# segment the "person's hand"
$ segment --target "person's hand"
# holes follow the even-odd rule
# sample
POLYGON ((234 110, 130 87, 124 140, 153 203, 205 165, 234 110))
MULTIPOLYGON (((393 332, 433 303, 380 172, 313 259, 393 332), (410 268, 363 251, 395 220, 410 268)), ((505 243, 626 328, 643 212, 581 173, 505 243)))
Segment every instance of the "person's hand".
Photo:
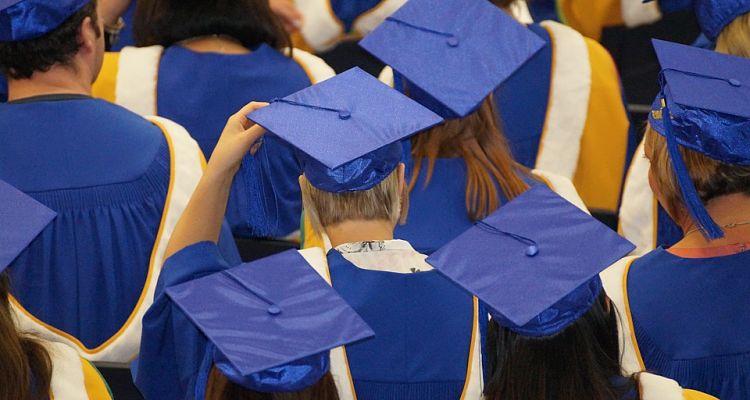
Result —
POLYGON ((133 0, 99 0, 99 14, 105 26, 114 26, 117 24, 118 20, 126 11, 133 0))
POLYGON ((217 144, 208 164, 206 174, 213 178, 224 180, 227 179, 231 180, 239 169, 242 160, 248 153, 255 154, 261 145, 260 140, 265 133, 264 129, 260 126, 247 119, 247 115, 268 105, 268 103, 258 102, 252 102, 230 117, 217 144))
POLYGON ((280 20, 283 26, 287 32, 292 33, 301 29, 303 21, 303 17, 292 0, 270 0, 269 3, 272 11, 280 20))

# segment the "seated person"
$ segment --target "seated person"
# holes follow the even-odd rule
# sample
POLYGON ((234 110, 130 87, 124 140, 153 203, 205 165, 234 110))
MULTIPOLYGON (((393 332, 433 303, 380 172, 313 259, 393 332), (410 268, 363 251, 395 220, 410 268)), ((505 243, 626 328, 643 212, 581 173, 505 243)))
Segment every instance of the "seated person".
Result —
POLYGON ((493 90, 527 62, 545 44, 542 40, 491 4, 475 3, 469 8, 464 0, 451 0, 439 2, 412 0, 361 43, 363 47, 390 65, 393 69, 396 88, 445 118, 446 122, 413 137, 408 155, 411 174, 409 181, 411 210, 406 224, 397 228, 396 236, 408 240, 421 252, 430 254, 505 203, 527 190, 531 186, 545 181, 568 196, 577 199, 577 195, 569 180, 538 171, 534 174, 514 160, 495 112, 493 90), (422 25, 413 25, 416 21, 428 27, 455 24, 451 29, 462 32, 459 45, 455 48, 445 44, 446 36, 425 31, 422 25))
POLYGON ((75 349, 64 344, 46 341, 26 332, 18 331, 15 322, 15 314, 10 302, 10 291, 11 283, 6 269, 12 262, 56 216, 54 212, 6 183, 0 180, 0 226, 4 227, 0 232, 0 364, 4 367, 0 380, 0 398, 7 399, 32 400, 47 398, 66 400, 76 400, 84 398, 92 400, 111 400, 112 398, 106 383, 93 365, 79 356, 75 349))
POLYGON ((682 239, 670 248, 659 247, 640 258, 625 260, 607 271, 605 283, 610 296, 623 314, 622 324, 627 372, 647 370, 674 379, 683 386, 703 391, 724 400, 745 399, 750 391, 750 312, 742 300, 750 274, 748 270, 750 236, 750 152, 745 144, 750 117, 745 104, 746 89, 736 77, 746 77, 750 72, 750 60, 668 42, 655 41, 654 45, 662 67, 661 91, 653 104, 645 139, 645 152, 650 162, 649 181, 659 203, 685 234, 682 239))
MULTIPOLYGON (((22 0, 4 4, 0 11, 0 70, 8 78, 10 102, 0 104, 0 135, 4 138, 0 150, 0 178, 52 209, 59 215, 13 262, 8 269, 12 282, 11 303, 18 316, 20 330, 37 332, 45 338, 72 345, 88 360, 121 363, 130 361, 138 352, 142 317, 150 304, 162 265, 167 242, 202 172, 200 149, 184 130, 173 122, 159 118, 145 119, 122 108, 91 97, 91 85, 100 69, 104 49, 96 0, 22 0)), ((229 247, 227 257, 236 256, 236 249, 229 247)))
POLYGON ((702 393, 683 389, 674 381, 647 373, 622 375, 616 308, 612 306, 603 290, 598 273, 633 250, 634 246, 544 186, 538 186, 524 193, 435 253, 428 260, 437 270, 478 297, 488 308, 492 316, 485 345, 489 353, 487 383, 484 394, 487 400, 516 400, 539 399, 572 400, 614 400, 715 399, 702 393))
MULTIPOLYGON (((670 247, 682 239, 683 233, 662 207, 658 203, 651 190, 648 179, 649 163, 645 153, 644 143, 641 143, 633 160, 626 180, 620 214, 620 229, 622 234, 637 245, 639 254, 644 254, 660 246, 670 247), (643 204, 651 204, 651 207, 644 207, 643 204)), ((719 0, 695 0, 693 6, 702 31, 718 52, 742 57, 750 58, 750 1, 744 0, 727 2, 719 0)), ((661 1, 660 4, 683 3, 679 1, 661 1)))
MULTIPOLYGON (((200 146, 206 157, 210 158, 226 119, 250 100, 267 101, 288 95, 334 75, 333 70, 317 57, 298 49, 290 49, 289 37, 272 12, 266 0, 219 1, 215 0, 139 0, 134 25, 136 44, 142 48, 128 47, 117 53, 107 53, 102 73, 94 87, 97 96, 114 102, 142 115, 159 115, 183 125, 200 146)), ((244 162, 232 191, 227 211, 227 220, 235 236, 244 238, 259 237, 298 239, 301 202, 296 173, 298 169, 291 149, 269 137, 257 161, 249 157, 244 162), (255 190, 274 191, 276 200, 275 209, 269 210, 277 216, 272 226, 260 226, 251 207, 250 193, 255 190), (271 176, 258 176, 258 163, 265 163, 276 172, 271 176)))

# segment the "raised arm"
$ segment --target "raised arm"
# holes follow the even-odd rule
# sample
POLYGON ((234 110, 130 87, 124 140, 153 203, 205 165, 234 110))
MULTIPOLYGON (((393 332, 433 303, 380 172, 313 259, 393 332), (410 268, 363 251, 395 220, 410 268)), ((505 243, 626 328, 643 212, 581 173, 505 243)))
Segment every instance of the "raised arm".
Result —
POLYGON ((260 145, 259 139, 265 134, 264 129, 248 120, 246 115, 267 105, 267 103, 254 102, 247 105, 237 113, 230 117, 209 162, 206 170, 173 232, 166 251, 167 258, 189 245, 205 241, 218 242, 221 228, 232 183, 235 175, 238 171, 243 157, 249 152, 254 155, 260 145))

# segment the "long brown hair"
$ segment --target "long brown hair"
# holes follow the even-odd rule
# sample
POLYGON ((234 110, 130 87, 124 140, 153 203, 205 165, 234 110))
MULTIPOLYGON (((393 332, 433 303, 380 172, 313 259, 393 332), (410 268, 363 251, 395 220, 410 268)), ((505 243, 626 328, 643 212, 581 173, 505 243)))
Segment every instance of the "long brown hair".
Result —
POLYGON ((134 25, 134 38, 138 46, 160 45, 168 47, 178 42, 196 37, 214 35, 225 35, 235 39, 248 49, 253 49, 264 43, 279 50, 290 46, 291 39, 279 20, 271 10, 268 0, 139 0, 136 9, 134 25))
POLYGON ((492 213, 501 205, 497 189, 499 187, 505 198, 509 201, 526 191, 529 186, 521 177, 521 173, 531 175, 526 168, 519 164, 513 159, 506 139, 496 117, 494 101, 490 95, 483 103, 477 111, 463 118, 448 121, 412 138, 412 154, 415 163, 414 172, 409 185, 409 190, 413 190, 417 183, 420 171, 425 160, 428 164, 425 181, 425 187, 430 183, 437 158, 460 157, 467 163, 466 206, 469 217, 475 221, 480 220, 492 213))
POLYGON ((288 393, 263 393, 250 391, 230 381, 214 366, 210 374, 206 391, 206 399, 209 400, 339 400, 337 389, 332 376, 329 372, 324 376, 314 385, 300 392, 288 393))
POLYGON ((750 13, 746 13, 738 17, 724 28, 718 37, 715 50, 718 52, 737 56, 741 57, 750 58, 750 13))
POLYGON ((52 370, 52 363, 47 351, 40 342, 31 336, 20 334, 17 330, 12 313, 9 300, 9 277, 4 271, 0 276, 0 399, 29 400, 49 399, 52 370))

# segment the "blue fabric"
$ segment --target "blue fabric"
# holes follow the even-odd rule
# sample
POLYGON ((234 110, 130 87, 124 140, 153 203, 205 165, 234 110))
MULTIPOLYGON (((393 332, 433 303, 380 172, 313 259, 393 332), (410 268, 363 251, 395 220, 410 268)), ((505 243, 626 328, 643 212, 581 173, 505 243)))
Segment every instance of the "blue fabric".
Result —
POLYGON ((550 35, 544 28, 537 24, 532 24, 527 27, 545 41, 546 45, 518 70, 494 92, 497 112, 502 125, 503 131, 509 143, 512 153, 517 161, 529 168, 535 168, 538 151, 546 119, 550 91, 552 68, 552 48, 550 35))
MULTIPOLYGON (((153 304, 144 317, 141 347, 134 381, 146 400, 171 399, 193 399, 198 373, 207 349, 207 339, 189 319, 169 298, 164 292, 166 288, 221 271, 240 264, 239 256, 230 251, 222 250, 225 245, 202 242, 188 247, 175 254, 166 261, 157 286, 153 304)), ((227 234, 222 237, 232 240, 227 234)))
POLYGON ((660 204, 658 207, 657 234, 657 240, 656 245, 661 247, 668 248, 675 244, 683 238, 683 232, 669 216, 660 204))
POLYGON ((723 29, 738 17, 746 13, 750 12, 750 1, 746 0, 695 0, 695 12, 703 32, 710 40, 715 41, 718 37, 723 29))
POLYGON ((327 255, 333 286, 376 332, 376 337, 346 347, 348 360, 358 400, 404 399, 455 400, 460 398, 465 382, 473 320, 473 305, 471 296, 434 271, 411 274, 400 274, 360 269, 349 262, 337 251, 333 250, 327 255))
MULTIPOLYGON (((262 45, 252 53, 244 55, 227 55, 212 53, 198 53, 179 46, 167 48, 161 60, 158 83, 158 114, 184 125, 198 143, 207 157, 211 155, 228 117, 252 100, 267 101, 293 93, 310 85, 310 80, 300 65, 267 45, 262 45), (196 82, 207 82, 210 84, 196 84, 196 82)), ((268 195, 277 202, 275 226, 268 236, 283 237, 298 229, 301 210, 301 200, 298 183, 299 168, 292 149, 282 141, 267 137, 261 155, 267 155, 271 174, 259 178, 263 189, 272 190, 277 196, 268 195)), ((253 193, 245 185, 247 175, 258 173, 251 167, 253 158, 248 156, 233 186, 227 209, 227 219, 235 235, 245 237, 256 236, 257 227, 252 226, 249 209, 253 193)))
POLYGON ((74 336, 89 348, 97 347, 119 330, 133 310, 143 289, 170 179, 170 158, 168 146, 161 131, 140 117, 107 102, 85 98, 76 100, 36 101, 19 104, 0 104, 0 177, 58 213, 57 217, 12 265, 10 271, 14 286, 14 294, 25 308, 42 320, 74 336))
POLYGON ((745 399, 750 391, 750 311, 743 300, 750 283, 750 252, 722 257, 698 259, 686 259, 675 256, 659 248, 633 263, 629 272, 627 288, 637 341, 647 369, 657 374, 674 379, 683 387, 698 390, 725 400, 745 399))
MULTIPOLYGON (((330 0, 331 9, 333 10, 336 17, 344 24, 345 32, 352 32, 353 25, 357 18, 371 10, 380 4, 383 0, 330 0)), ((326 12, 325 10, 321 10, 321 12, 326 12)))
POLYGON ((7 101, 8 97, 8 90, 7 81, 5 75, 1 74, 0 75, 0 103, 5 102, 7 101))
POLYGON ((557 4, 556 0, 535 0, 528 3, 529 10, 532 16, 534 21, 546 21, 544 20, 560 21, 558 13, 557 4))
POLYGON ((0 42, 23 41, 38 38, 53 31, 72 15, 88 4, 91 0, 12 0, 0 10, 0 42))
POLYGON ((13 293, 24 307, 38 318, 76 337, 89 348, 97 347, 118 331, 133 310, 143 289, 154 241, 158 230, 169 181, 170 158, 166 142, 159 129, 133 114, 99 100, 69 100, 0 105, 0 178, 7 181, 58 213, 57 217, 12 265, 10 271, 14 288, 13 293))
MULTIPOLYGON (((423 163, 417 182, 410 194, 408 218, 406 224, 397 226, 395 233, 396 238, 407 240, 421 253, 429 255, 458 236, 474 224, 467 214, 465 197, 467 179, 466 162, 461 158, 442 158, 436 160, 432 178, 429 185, 425 188, 425 181, 427 169, 427 162, 423 163)), ((506 202, 502 192, 498 189, 501 204, 506 202)), ((529 177, 521 177, 530 184, 536 183, 529 177)))
POLYGON ((132 0, 128 8, 125 13, 122 17, 125 23, 125 25, 121 31, 119 37, 117 41, 110 50, 116 52, 127 46, 134 46, 135 42, 133 34, 133 28, 136 5, 137 5, 137 0, 132 0))

